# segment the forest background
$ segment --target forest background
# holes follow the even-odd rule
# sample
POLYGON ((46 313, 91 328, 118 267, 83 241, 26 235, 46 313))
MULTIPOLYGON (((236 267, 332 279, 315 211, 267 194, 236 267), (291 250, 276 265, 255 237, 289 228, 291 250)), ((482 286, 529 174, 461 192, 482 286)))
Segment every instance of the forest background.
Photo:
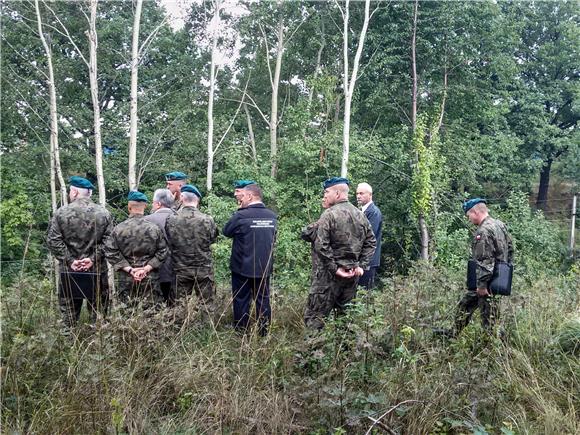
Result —
POLYGON ((580 184, 579 1, 537 2, 389 1, 331 2, 288 1, 260 2, 218 0, 189 4, 182 25, 175 24, 162 5, 153 1, 1 1, 1 35, 2 425, 5 432, 73 433, 212 433, 578 433, 580 429, 580 314, 580 267, 569 249, 572 199, 580 184), (164 317, 124 319, 113 309, 108 323, 82 328, 73 344, 61 337, 52 263, 44 243, 51 212, 66 202, 65 181, 71 175, 86 176, 99 187, 94 200, 105 204, 119 222, 126 218, 126 193, 135 187, 149 195, 163 185, 165 172, 184 171, 205 195, 201 207, 222 227, 236 207, 232 194, 233 179, 255 179, 264 187, 265 203, 279 214, 273 285, 274 324, 269 338, 239 337, 224 326, 230 321, 228 260, 231 242, 221 237, 214 250, 222 320, 211 328, 176 329, 164 317), (310 266, 309 246, 298 238, 301 228, 320 216, 321 181, 340 174, 372 185, 384 222, 380 289, 361 298, 345 318, 331 320, 317 344, 305 341, 301 317, 308 290, 310 266), (450 325, 455 304, 462 293, 471 229, 460 208, 464 198, 476 196, 488 197, 492 213, 508 224, 517 250, 514 296, 503 299, 502 339, 484 340, 476 321, 456 342, 435 341, 430 328, 450 325))

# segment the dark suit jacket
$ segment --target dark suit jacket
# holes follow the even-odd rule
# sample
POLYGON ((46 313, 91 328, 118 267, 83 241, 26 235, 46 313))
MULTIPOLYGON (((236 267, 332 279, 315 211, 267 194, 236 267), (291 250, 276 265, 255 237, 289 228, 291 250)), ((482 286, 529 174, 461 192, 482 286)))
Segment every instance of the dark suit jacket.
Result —
MULTIPOLYGON (((146 216, 144 220, 154 223, 160 227, 163 233, 167 242, 167 235, 165 229, 166 222, 168 217, 175 214, 175 213, 172 209, 164 208, 158 210, 154 213, 146 216)), ((159 282, 172 282, 174 279, 173 265, 172 262, 171 255, 168 255, 166 259, 159 269, 159 282)))
POLYGON ((380 264, 381 247, 382 227, 382 214, 378 207, 372 202, 369 206, 364 213, 371 225, 374 234, 376 239, 376 248, 372 259, 369 265, 371 267, 378 267, 380 264))

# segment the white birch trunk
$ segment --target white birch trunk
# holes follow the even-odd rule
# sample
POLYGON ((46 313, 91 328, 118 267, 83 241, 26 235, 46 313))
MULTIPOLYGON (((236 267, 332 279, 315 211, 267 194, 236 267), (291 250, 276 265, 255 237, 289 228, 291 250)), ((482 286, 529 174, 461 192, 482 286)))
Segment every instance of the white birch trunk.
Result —
POLYGON ((277 136, 278 114, 278 101, 279 85, 284 47, 284 34, 283 21, 281 17, 278 29, 277 52, 275 68, 272 84, 271 109, 270 118, 270 134, 271 156, 271 175, 273 179, 277 176, 278 166, 277 157, 278 149, 277 136))
POLYGON ((100 108, 98 96, 97 67, 97 56, 98 40, 96 28, 96 20, 98 0, 90 0, 90 16, 89 39, 89 48, 90 52, 89 65, 89 73, 91 96, 93 108, 94 128, 95 159, 97 178, 97 185, 99 192, 99 203, 104 206, 106 205, 106 196, 103 169, 101 135, 100 108))
POLYGON ((42 26, 42 20, 40 12, 38 0, 35 0, 35 6, 37 18, 37 23, 39 35, 46 55, 48 71, 48 84, 50 104, 50 142, 51 200, 53 207, 53 212, 56 211, 57 204, 56 189, 56 179, 57 177, 60 185, 61 201, 61 205, 68 204, 68 199, 66 187, 60 164, 60 158, 58 136, 58 121, 57 104, 54 74, 52 59, 52 52, 45 38, 42 26))
POLYGON ((216 0, 214 3, 215 10, 214 12, 215 28, 213 29, 211 59, 209 77, 210 85, 209 89, 207 118, 208 120, 207 154, 206 186, 208 193, 213 188, 213 176, 214 154, 215 153, 213 141, 214 131, 214 119, 213 112, 215 88, 217 75, 216 70, 217 43, 218 39, 218 31, 220 19, 220 2, 216 0))
POLYGON ((346 177, 348 172, 348 166, 350 142, 350 122, 352 98, 357 79, 360 61, 367 31, 370 19, 370 0, 365 0, 364 22, 359 37, 357 49, 353 63, 352 73, 349 80, 348 43, 349 11, 349 0, 345 4, 345 9, 343 13, 343 46, 344 68, 344 90, 345 102, 344 113, 343 136, 343 150, 341 168, 341 177, 346 177))
POLYGON ((137 93, 138 89, 138 66, 140 58, 139 53, 139 38, 140 22, 142 6, 142 0, 136 0, 136 5, 133 25, 132 44, 131 79, 130 104, 130 132, 128 156, 128 178, 130 190, 137 190, 138 186, 138 182, 136 174, 137 136, 138 120, 138 97, 137 93))

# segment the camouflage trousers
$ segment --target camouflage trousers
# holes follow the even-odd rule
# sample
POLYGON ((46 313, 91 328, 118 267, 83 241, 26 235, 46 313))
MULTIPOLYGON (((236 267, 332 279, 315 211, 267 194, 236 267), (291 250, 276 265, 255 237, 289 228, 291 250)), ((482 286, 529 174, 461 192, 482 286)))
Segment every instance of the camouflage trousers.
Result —
POLYGON ((319 330, 323 328, 325 323, 324 319, 330 314, 332 310, 336 310, 337 314, 343 314, 348 303, 356 297, 358 279, 351 279, 347 280, 332 276, 328 273, 318 275, 316 280, 313 280, 304 314, 304 320, 307 328, 319 330))
POLYGON ((124 304, 129 308, 135 308, 141 304, 143 309, 158 308, 164 299, 159 284, 158 273, 152 272, 145 278, 139 282, 134 281, 131 275, 121 271, 118 277, 118 297, 120 302, 124 304))
POLYGON ((175 304, 178 310, 186 310, 186 312, 181 314, 179 317, 187 316, 189 318, 196 307, 192 300, 193 292, 197 297, 197 303, 204 319, 213 317, 215 310, 215 279, 212 267, 199 267, 190 269, 186 273, 182 272, 176 271, 176 293, 175 304))
POLYGON ((455 318, 455 327, 454 334, 457 335, 466 327, 475 311, 479 308, 482 326, 486 331, 491 332, 496 322, 499 318, 499 302, 498 298, 491 296, 479 297, 475 291, 469 290, 465 294, 459 303, 455 318))
POLYGON ((92 298, 73 298, 71 294, 67 291, 67 286, 62 282, 59 283, 58 301, 59 301, 59 309, 61 313, 64 327, 68 329, 77 325, 81 313, 83 302, 86 299, 91 321, 93 323, 96 321, 98 314, 106 315, 108 310, 109 296, 109 290, 107 272, 101 274, 92 298))

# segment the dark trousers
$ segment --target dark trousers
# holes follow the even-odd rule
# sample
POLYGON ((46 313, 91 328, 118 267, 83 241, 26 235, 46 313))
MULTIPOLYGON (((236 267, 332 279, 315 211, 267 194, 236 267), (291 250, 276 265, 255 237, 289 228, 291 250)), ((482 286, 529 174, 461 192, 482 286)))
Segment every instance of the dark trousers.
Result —
POLYGON ((482 328, 490 333, 499 317, 499 302, 497 298, 488 296, 481 297, 474 291, 471 290, 467 291, 459 303, 455 318, 455 328, 454 333, 455 335, 459 334, 464 327, 467 326, 474 312, 479 308, 482 328))
MULTIPOLYGON (((71 292, 70 285, 61 281, 59 285, 59 291, 58 295, 59 303, 59 307, 65 328, 71 328, 75 326, 80 318, 83 302, 86 298, 74 298, 71 292)), ((99 313, 106 315, 108 309, 109 299, 109 290, 107 273, 101 273, 93 297, 87 299, 87 308, 89 311, 91 322, 95 322, 99 313)))
POLYGON ((261 335, 266 335, 271 319, 270 294, 270 276, 257 278, 245 277, 232 272, 233 311, 235 328, 239 330, 246 330, 248 326, 250 315, 250 308, 252 300, 255 300, 256 310, 256 317, 259 327, 259 331, 261 335))
POLYGON ((175 286, 173 282, 160 282, 160 287, 163 297, 165 304, 169 307, 173 306, 175 302, 175 286))
POLYGON ((361 286, 365 287, 367 291, 372 289, 376 287, 376 276, 378 268, 378 267, 375 266, 364 272, 364 273, 359 279, 358 285, 361 286))

